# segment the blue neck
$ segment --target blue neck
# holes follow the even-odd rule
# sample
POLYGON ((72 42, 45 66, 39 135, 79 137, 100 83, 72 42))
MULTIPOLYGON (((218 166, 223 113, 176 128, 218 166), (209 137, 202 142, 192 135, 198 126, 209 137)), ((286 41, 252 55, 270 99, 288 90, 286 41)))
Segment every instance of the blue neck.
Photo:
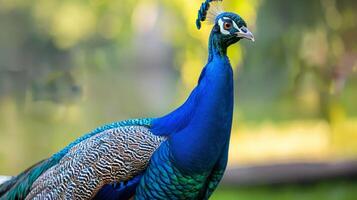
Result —
POLYGON ((233 106, 233 72, 228 58, 226 55, 226 49, 218 48, 217 42, 214 42, 214 38, 211 34, 209 46, 209 55, 208 62, 201 74, 198 84, 184 104, 176 110, 166 116, 154 120, 152 126, 152 131, 158 135, 168 135, 171 150, 173 157, 178 165, 183 169, 187 169, 191 171, 200 171, 212 168, 225 146, 229 140, 232 122, 233 106))
POLYGON ((213 32, 215 31, 212 31, 210 35, 209 42, 209 50, 208 63, 215 57, 227 57, 227 48, 228 48, 226 44, 221 41, 218 37, 218 35, 213 32))

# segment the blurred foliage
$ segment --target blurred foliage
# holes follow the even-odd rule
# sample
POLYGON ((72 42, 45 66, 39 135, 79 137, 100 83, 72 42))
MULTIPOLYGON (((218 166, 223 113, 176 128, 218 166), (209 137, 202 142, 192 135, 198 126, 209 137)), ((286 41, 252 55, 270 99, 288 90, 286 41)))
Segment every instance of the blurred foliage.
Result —
POLYGON ((357 29, 356 14, 353 10, 357 7, 356 1, 341 0, 299 1, 288 1, 278 0, 273 2, 264 1, 259 10, 257 25, 258 29, 257 34, 258 42, 253 46, 248 46, 244 67, 240 75, 241 79, 238 85, 242 87, 239 90, 242 104, 254 102, 255 107, 241 105, 242 109, 246 108, 247 118, 269 118, 273 117, 277 119, 308 118, 322 118, 331 122, 338 120, 344 120, 348 116, 356 116, 356 108, 354 104, 357 98, 354 92, 356 88, 357 44, 354 39, 357 29), (266 110, 266 117, 260 110, 266 110), (258 93, 262 98, 256 98, 258 93))
MULTIPOLYGON (((77 137, 101 124, 129 118, 159 116, 181 104, 195 85, 201 70, 207 60, 207 42, 211 25, 206 25, 198 32, 194 23, 201 1, 183 0, 85 0, 0 0, 0 173, 5 174, 15 174, 27 166, 52 154, 77 137)), ((290 159, 340 159, 357 156, 357 106, 357 48, 356 38, 357 32, 357 1, 349 0, 290 1, 278 0, 273 1, 261 0, 225 0, 223 4, 226 10, 240 13, 254 33, 257 40, 254 44, 244 40, 228 50, 236 77, 236 102, 230 160, 232 164, 276 161, 290 159)))

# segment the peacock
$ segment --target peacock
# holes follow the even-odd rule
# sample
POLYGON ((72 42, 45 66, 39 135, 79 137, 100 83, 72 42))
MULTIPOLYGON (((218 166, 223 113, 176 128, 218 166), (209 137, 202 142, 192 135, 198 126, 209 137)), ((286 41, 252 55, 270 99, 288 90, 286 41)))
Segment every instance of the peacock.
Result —
POLYGON ((197 84, 187 99, 180 107, 163 117, 135 119, 111 123, 98 128, 79 138, 60 151, 49 158, 39 162, 0 186, 0 199, 132 199, 208 199, 216 188, 224 173, 228 159, 228 152, 232 121, 234 97, 233 86, 233 71, 227 53, 227 48, 242 39, 254 40, 253 34, 248 30, 246 23, 238 14, 223 11, 218 0, 205 0, 199 9, 196 24, 197 28, 201 29, 201 22, 209 20, 214 24, 209 38, 208 61, 202 71, 197 84))

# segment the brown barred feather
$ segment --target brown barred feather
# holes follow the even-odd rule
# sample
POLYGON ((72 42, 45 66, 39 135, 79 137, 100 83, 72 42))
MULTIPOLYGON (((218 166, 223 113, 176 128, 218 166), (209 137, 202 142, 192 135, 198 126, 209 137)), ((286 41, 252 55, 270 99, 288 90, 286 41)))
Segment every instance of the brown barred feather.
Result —
POLYGON ((31 190, 26 199, 90 199, 106 184, 117 182, 127 181, 145 169, 152 154, 166 138, 153 135, 148 128, 141 126, 125 126, 104 131, 76 145, 63 157, 59 163, 48 170, 37 179, 32 186, 31 190))

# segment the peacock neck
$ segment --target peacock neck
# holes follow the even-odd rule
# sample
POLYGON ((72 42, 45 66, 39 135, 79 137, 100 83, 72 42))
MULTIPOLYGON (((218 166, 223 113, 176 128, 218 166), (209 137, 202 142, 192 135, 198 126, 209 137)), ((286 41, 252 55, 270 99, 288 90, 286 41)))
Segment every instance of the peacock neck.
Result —
POLYGON ((222 42, 223 41, 218 39, 218 35, 213 31, 212 31, 209 38, 209 47, 208 45, 209 51, 208 62, 209 62, 214 59, 212 58, 219 57, 226 57, 227 55, 227 45, 226 45, 222 42))
POLYGON ((202 71, 198 84, 184 104, 176 110, 166 116, 154 120, 152 126, 152 131, 158 135, 165 135, 169 136, 169 141, 172 154, 177 164, 183 169, 187 169, 195 171, 203 171, 211 168, 216 162, 220 154, 228 143, 230 135, 232 121, 233 107, 233 72, 228 58, 226 55, 226 49, 217 47, 218 43, 211 37, 209 45, 209 56, 208 63, 202 71))

